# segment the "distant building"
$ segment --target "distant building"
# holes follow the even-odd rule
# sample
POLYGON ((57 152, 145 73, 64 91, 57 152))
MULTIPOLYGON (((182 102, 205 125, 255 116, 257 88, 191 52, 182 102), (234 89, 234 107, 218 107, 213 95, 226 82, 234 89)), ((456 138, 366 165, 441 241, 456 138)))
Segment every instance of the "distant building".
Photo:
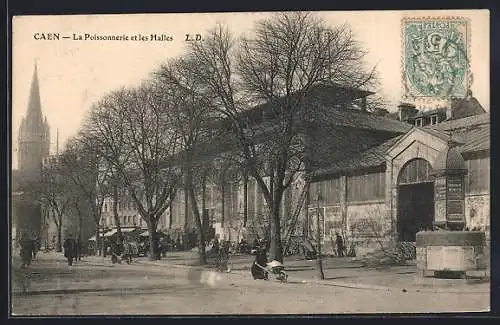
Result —
MULTIPOLYGON (((147 224, 140 216, 132 197, 128 195, 126 189, 120 189, 119 199, 116 204, 117 216, 115 217, 113 206, 114 202, 112 197, 106 197, 102 207, 102 226, 106 229, 111 230, 116 229, 118 223, 121 228, 139 228, 147 231, 147 224)), ((160 218, 158 223, 157 230, 163 230, 172 229, 172 225, 170 222, 170 211, 168 208, 160 218)), ((173 228, 177 228, 174 223, 173 228)))
POLYGON ((401 121, 409 123, 418 127, 422 127, 430 125, 435 125, 446 120, 455 120, 486 113, 486 111, 477 100, 476 98, 472 97, 472 93, 470 91, 467 98, 454 98, 449 100, 447 106, 443 107, 428 109, 417 109, 414 104, 402 103, 399 105, 398 118, 401 121))
POLYGON ((18 170, 13 172, 12 179, 13 196, 12 199, 12 218, 13 226, 16 230, 16 238, 22 233, 29 233, 32 237, 36 237, 40 235, 40 230, 42 217, 42 213, 37 194, 36 188, 40 183, 41 169, 43 159, 49 155, 50 141, 50 128, 48 124, 47 119, 43 117, 41 103, 37 67, 35 63, 26 116, 22 120, 18 133, 18 170))

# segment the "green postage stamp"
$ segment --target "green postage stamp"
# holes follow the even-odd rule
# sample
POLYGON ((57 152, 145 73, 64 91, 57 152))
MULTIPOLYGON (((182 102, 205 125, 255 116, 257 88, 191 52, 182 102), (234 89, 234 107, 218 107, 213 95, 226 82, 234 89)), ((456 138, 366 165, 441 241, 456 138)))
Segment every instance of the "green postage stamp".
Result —
POLYGON ((466 18, 446 17, 427 17, 425 18, 403 18, 402 23, 403 59, 403 79, 406 95, 413 97, 426 97, 439 98, 462 97, 466 95, 470 85, 469 66, 469 47, 470 43, 469 28, 469 22, 466 18))

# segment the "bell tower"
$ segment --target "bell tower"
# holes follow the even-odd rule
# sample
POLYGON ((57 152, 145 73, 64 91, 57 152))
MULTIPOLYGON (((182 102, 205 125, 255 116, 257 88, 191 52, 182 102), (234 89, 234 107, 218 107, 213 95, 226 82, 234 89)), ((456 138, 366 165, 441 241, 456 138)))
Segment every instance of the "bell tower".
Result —
POLYGON ((37 174, 40 170, 43 158, 49 156, 50 136, 50 129, 46 118, 43 119, 42 112, 39 85, 37 64, 35 63, 33 75, 30 89, 27 113, 20 126, 18 137, 18 146, 19 150, 18 161, 18 167, 22 174, 37 174))
POLYGON ((46 118, 43 117, 42 112, 39 84, 37 63, 35 62, 33 75, 30 87, 27 112, 20 125, 18 136, 18 168, 19 172, 18 187, 22 193, 12 205, 16 212, 17 224, 16 231, 28 233, 33 237, 39 236, 41 219, 41 209, 37 192, 36 187, 40 185, 41 177, 41 171, 43 159, 49 155, 50 145, 50 129, 46 118))

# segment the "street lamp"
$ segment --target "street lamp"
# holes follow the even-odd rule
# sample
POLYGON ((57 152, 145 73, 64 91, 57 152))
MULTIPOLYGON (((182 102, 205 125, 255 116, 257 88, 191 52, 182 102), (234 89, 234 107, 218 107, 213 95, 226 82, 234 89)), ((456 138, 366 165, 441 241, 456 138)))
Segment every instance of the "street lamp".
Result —
POLYGON ((317 238, 318 242, 317 249, 317 264, 318 278, 322 280, 324 279, 323 265, 322 262, 321 241, 321 237, 320 216, 320 200, 322 200, 321 194, 319 189, 318 188, 317 197, 317 212, 316 216, 317 238))

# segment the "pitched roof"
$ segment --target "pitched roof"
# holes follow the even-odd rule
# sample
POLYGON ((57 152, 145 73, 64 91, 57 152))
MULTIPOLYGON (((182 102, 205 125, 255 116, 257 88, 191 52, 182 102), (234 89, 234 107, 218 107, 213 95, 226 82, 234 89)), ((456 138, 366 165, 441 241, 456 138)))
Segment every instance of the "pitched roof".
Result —
POLYGON ((372 130, 384 131, 396 133, 406 133, 413 127, 410 124, 393 119, 389 117, 381 116, 367 112, 352 110, 331 109, 325 112, 325 117, 328 121, 340 126, 372 130))
POLYGON ((452 119, 459 119, 480 114, 484 114, 486 111, 475 97, 466 98, 453 99, 451 103, 452 119))
MULTIPOLYGON (((457 149, 463 154, 475 152, 486 151, 490 149, 490 121, 489 114, 482 114, 474 116, 468 117, 456 120, 447 121, 440 124, 423 127, 422 130, 434 136, 446 141, 450 140, 450 134, 453 141, 458 143, 457 149)), ((353 155, 349 158, 333 162, 328 166, 315 171, 314 177, 351 172, 357 170, 379 167, 385 165, 385 155, 390 148, 405 135, 399 135, 388 140, 361 153, 353 155)), ((409 129, 412 129, 411 124, 409 129)))
POLYGON ((458 119, 444 121, 440 123, 435 125, 429 126, 429 128, 441 130, 447 130, 445 131, 453 130, 470 127, 487 124, 490 124, 490 113, 484 113, 480 114, 458 119))
POLYGON ((491 134, 490 129, 490 117, 489 113, 485 113, 460 119, 446 121, 439 124, 428 127, 427 128, 429 132, 431 130, 447 134, 452 134, 453 139, 462 144, 458 148, 463 153, 477 152, 491 149, 490 148, 490 138, 491 134))
POLYGON ((322 168, 315 171, 314 176, 333 175, 333 174, 346 173, 356 170, 369 168, 382 166, 386 163, 385 155, 390 147, 400 139, 403 135, 399 135, 365 151, 348 159, 336 161, 326 168, 322 168))
POLYGON ((481 128, 476 128, 467 130, 463 132, 459 132, 455 135, 464 141, 464 145, 459 146, 459 150, 463 153, 477 152, 481 151, 490 150, 490 137, 491 135, 489 127, 483 127, 481 128))

